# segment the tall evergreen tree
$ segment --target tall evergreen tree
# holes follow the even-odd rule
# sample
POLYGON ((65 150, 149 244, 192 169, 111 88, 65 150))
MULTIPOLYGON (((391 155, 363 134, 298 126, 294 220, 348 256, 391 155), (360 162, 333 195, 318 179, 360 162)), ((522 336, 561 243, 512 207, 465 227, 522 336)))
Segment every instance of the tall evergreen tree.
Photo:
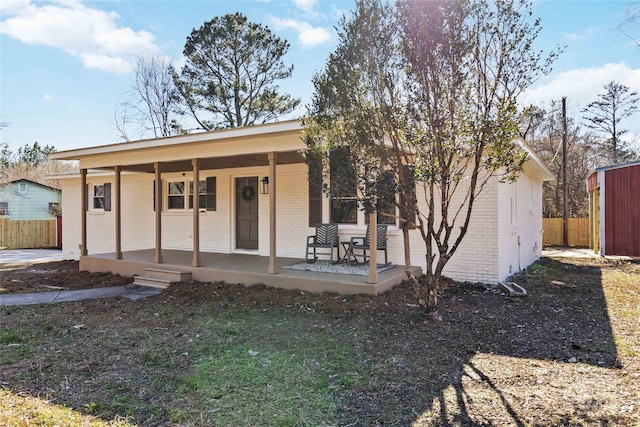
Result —
POLYGON ((249 22, 243 14, 235 13, 216 18, 203 24, 199 29, 194 29, 187 39, 183 53, 187 61, 179 74, 174 74, 175 83, 183 105, 182 113, 192 116, 201 128, 207 130, 247 126, 272 121, 294 110, 300 101, 280 92, 277 81, 291 77, 293 66, 284 65, 283 57, 289 49, 289 43, 273 34, 267 27, 249 22))

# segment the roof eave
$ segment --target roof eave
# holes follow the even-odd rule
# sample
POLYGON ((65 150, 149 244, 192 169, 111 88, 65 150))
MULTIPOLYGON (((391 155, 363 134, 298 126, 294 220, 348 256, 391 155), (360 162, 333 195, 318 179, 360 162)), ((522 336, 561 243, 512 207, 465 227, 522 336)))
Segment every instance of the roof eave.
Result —
POLYGON ((549 169, 544 163, 543 161, 535 152, 526 142, 522 137, 519 137, 515 140, 521 148, 527 153, 528 157, 528 161, 532 161, 533 163, 540 173, 542 180, 546 182, 548 181, 552 181, 555 179, 553 173, 549 169))
POLYGON ((49 159, 54 160, 78 160, 83 157, 102 154, 115 153, 159 147, 159 145, 168 146, 173 146, 201 142, 272 134, 282 132, 298 131, 303 129, 299 119, 295 119, 286 121, 246 127, 226 129, 160 138, 149 139, 90 147, 78 149, 56 152, 49 155, 49 159))

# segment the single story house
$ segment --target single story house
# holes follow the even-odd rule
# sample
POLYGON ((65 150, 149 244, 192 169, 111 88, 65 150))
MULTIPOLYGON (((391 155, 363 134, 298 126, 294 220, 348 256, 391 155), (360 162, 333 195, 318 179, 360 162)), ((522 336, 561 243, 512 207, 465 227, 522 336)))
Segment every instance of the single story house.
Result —
POLYGON ((61 190, 26 179, 19 179, 0 186, 0 218, 8 218, 12 220, 50 220, 60 213, 61 190))
MULTIPOLYGON (((190 272, 196 280, 224 280, 231 283, 261 284, 314 291, 332 291, 344 293, 380 293, 404 279, 404 255, 402 231, 395 221, 388 225, 388 255, 395 268, 379 273, 371 265, 368 277, 292 270, 285 267, 304 258, 306 238, 314 233, 314 222, 337 222, 329 199, 313 190, 308 179, 309 169, 299 152, 305 149, 300 121, 293 120, 262 125, 92 147, 53 153, 51 159, 80 161, 81 174, 59 176, 63 191, 64 226, 63 257, 80 260, 80 268, 92 271, 109 271, 126 275, 143 274, 145 269, 170 269, 190 272)), ((462 245, 446 267, 445 274, 454 279, 495 283, 529 265, 542 255, 542 183, 553 178, 539 158, 521 141, 530 156, 519 179, 512 184, 493 180, 476 202, 469 231, 462 245)), ((357 210, 340 220, 339 235, 342 242, 366 232, 365 214, 357 210)), ((411 230, 411 261, 413 266, 425 268, 425 248, 418 231, 411 230)))
POLYGON ((589 204, 590 232, 591 242, 594 252, 603 256, 608 255, 640 257, 640 189, 640 160, 626 163, 598 168, 587 178, 587 185, 589 193, 589 204))

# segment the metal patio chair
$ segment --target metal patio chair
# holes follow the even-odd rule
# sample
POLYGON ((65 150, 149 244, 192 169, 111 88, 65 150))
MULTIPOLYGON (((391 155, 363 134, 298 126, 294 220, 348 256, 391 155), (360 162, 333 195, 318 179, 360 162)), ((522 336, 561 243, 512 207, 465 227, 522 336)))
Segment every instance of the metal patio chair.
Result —
MULTIPOLYGON (((363 263, 367 262, 369 258, 367 251, 371 252, 370 243, 370 226, 367 226, 366 235, 364 236, 351 237, 348 251, 346 258, 349 262, 353 261, 358 262, 358 257, 363 257, 363 263), (362 251, 362 253, 356 253, 353 251, 362 251)), ((388 260, 387 245, 387 225, 377 225, 377 241, 376 250, 380 251, 384 251, 385 259, 385 265, 389 264, 388 260)))
POLYGON ((320 255, 329 255, 331 263, 334 263, 333 248, 337 248, 337 260, 340 260, 340 254, 338 232, 338 224, 320 224, 316 226, 315 235, 307 237, 306 251, 305 260, 307 263, 316 261, 319 254, 320 255), (318 253, 318 249, 329 249, 329 252, 318 253), (313 259, 309 260, 309 255, 313 255, 313 259))

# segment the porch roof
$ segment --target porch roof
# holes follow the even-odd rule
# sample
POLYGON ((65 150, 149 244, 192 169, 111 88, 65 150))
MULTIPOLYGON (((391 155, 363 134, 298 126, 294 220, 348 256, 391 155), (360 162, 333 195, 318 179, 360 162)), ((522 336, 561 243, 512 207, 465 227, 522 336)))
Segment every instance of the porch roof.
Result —
POLYGON ((288 121, 241 128, 228 129, 162 138, 150 139, 64 151, 50 154, 50 160, 79 160, 81 169, 110 169, 117 165, 124 171, 153 172, 155 162, 162 163, 162 172, 177 172, 191 169, 192 159, 201 159, 201 169, 213 169, 243 166, 268 166, 268 153, 278 153, 278 164, 299 163, 304 161, 298 152, 306 147, 301 138, 302 127, 298 119, 288 121))

